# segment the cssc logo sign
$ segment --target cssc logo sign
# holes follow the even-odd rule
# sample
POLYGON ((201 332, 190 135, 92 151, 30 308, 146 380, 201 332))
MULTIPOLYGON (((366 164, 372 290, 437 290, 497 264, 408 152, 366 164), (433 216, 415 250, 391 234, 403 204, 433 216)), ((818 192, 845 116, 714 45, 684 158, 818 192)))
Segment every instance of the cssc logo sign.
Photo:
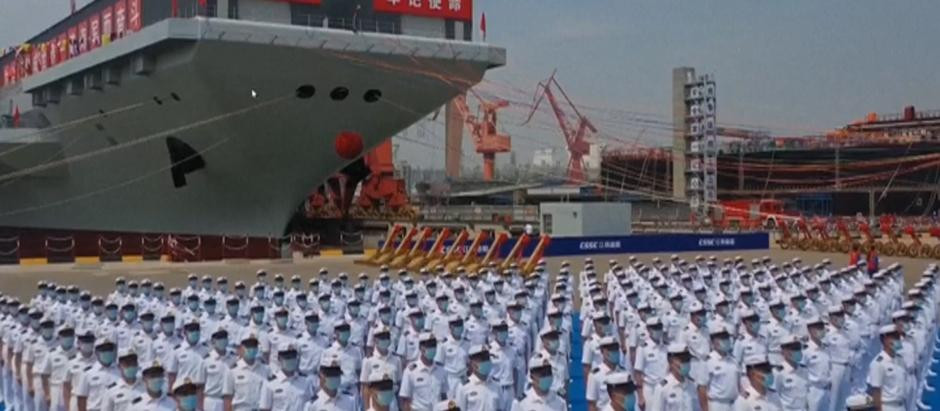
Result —
POLYGON ((735 246, 735 238, 701 238, 698 242, 698 247, 710 247, 731 246, 735 246))
POLYGON ((579 244, 579 250, 598 250, 617 249, 621 248, 621 241, 584 241, 579 244))

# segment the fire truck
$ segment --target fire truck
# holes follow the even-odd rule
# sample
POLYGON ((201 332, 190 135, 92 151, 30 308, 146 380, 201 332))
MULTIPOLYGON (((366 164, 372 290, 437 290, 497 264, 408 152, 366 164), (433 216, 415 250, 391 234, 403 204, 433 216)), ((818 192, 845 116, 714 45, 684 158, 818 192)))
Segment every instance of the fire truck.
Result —
POLYGON ((742 199, 721 201, 717 216, 716 222, 722 229, 730 229, 749 230, 762 228, 773 229, 784 223, 797 217, 796 213, 785 211, 784 202, 776 199, 742 199))

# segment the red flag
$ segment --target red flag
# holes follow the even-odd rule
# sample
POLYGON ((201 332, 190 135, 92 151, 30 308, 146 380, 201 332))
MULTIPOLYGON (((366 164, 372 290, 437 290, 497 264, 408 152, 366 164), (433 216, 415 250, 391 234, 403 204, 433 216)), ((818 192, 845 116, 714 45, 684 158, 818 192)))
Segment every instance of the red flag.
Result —
POLYGON ((486 18, 485 13, 484 11, 481 18, 480 27, 482 35, 482 40, 486 42, 486 18))
POLYGON ((13 123, 13 127, 15 128, 19 126, 20 115, 20 111, 19 110, 18 105, 17 105, 14 110, 13 117, 12 116, 13 123))
POLYGON ((176 17, 178 14, 178 0, 171 0, 171 17, 176 17))

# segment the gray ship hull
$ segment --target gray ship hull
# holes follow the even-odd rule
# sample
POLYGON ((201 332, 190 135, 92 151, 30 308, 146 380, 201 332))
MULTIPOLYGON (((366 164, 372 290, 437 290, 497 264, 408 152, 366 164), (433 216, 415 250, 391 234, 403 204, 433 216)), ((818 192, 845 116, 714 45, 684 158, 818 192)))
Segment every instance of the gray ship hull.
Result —
POLYGON ((361 134, 366 150, 419 120, 482 79, 485 70, 505 63, 505 50, 477 44, 226 20, 204 19, 170 19, 149 27, 113 45, 82 56, 24 81, 23 90, 39 95, 36 108, 52 125, 30 137, 47 145, 39 161, 18 159, 33 150, 15 150, 16 142, 0 143, 0 226, 147 232, 280 236, 293 211, 318 184, 350 162, 337 154, 333 139, 344 130, 361 134), (205 167, 185 175, 185 186, 175 186, 167 140, 170 136, 187 144, 201 156, 205 167), (310 99, 297 98, 297 88, 309 84, 316 90, 310 99), (330 93, 340 86, 349 90, 348 97, 336 101, 330 93), (375 103, 362 98, 368 90, 379 90, 382 97, 375 103), (90 73, 105 73, 79 84, 66 79, 85 78, 90 73), (93 60, 98 51, 117 54, 93 60), (62 147, 50 156, 48 145, 62 147))

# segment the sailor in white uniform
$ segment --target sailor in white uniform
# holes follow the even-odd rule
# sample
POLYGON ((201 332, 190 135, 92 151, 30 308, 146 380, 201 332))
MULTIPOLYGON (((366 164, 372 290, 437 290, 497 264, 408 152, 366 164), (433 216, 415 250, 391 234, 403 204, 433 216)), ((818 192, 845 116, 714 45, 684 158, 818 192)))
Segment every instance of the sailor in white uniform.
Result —
POLYGON ((343 372, 340 366, 340 362, 338 357, 330 355, 325 355, 320 365, 319 372, 319 390, 316 395, 316 399, 306 408, 306 411, 356 411, 355 400, 352 396, 341 391, 340 386, 340 382, 343 372))
POLYGON ((489 378, 493 367, 489 353, 484 345, 473 345, 468 352, 470 374, 466 382, 457 388, 455 401, 460 411, 498 411, 497 405, 498 397, 496 384, 490 382, 489 378))
POLYGON ((744 390, 739 393, 734 405, 734 411, 781 411, 782 407, 778 397, 772 390, 775 385, 773 369, 769 362, 765 358, 749 357, 745 365, 746 371, 746 384, 744 384, 744 390))
POLYGON ((653 399, 647 399, 647 411, 693 411, 701 409, 699 402, 696 385, 691 381, 691 356, 687 346, 681 343, 672 343, 667 348, 669 368, 669 373, 659 384, 653 395, 653 399))
POLYGON ((875 408, 884 411, 901 411, 906 409, 909 384, 917 383, 908 380, 906 369, 901 353, 903 349, 903 344, 900 332, 895 325, 891 324, 879 328, 882 346, 882 350, 875 358, 870 367, 867 382, 874 404, 875 408))
MULTIPOLYGON (((554 384, 553 380, 555 376, 553 374, 551 362, 546 358, 537 356, 530 361, 529 368, 529 387, 526 391, 524 397, 520 400, 515 400, 512 406, 512 411, 544 411, 563 410, 567 409, 566 401, 559 396, 552 388, 554 384)), ((562 378, 567 376, 558 376, 562 378)))
POLYGON ((617 372, 608 375, 606 379, 607 390, 610 400, 606 407, 598 409, 600 411, 634 411, 636 408, 636 387, 629 372, 617 372))

